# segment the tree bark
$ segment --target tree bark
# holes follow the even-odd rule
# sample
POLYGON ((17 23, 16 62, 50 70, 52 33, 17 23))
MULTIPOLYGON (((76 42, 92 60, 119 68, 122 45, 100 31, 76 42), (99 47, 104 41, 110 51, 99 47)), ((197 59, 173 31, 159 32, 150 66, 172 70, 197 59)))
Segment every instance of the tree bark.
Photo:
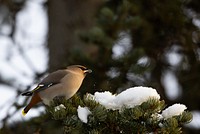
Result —
MULTIPOLYGON (((49 50, 49 71, 53 71, 59 68, 67 66, 69 64, 70 52, 75 48, 83 49, 81 48, 85 46, 84 45, 80 40, 77 34, 76 33, 77 30, 84 30, 90 27, 94 22, 94 16, 97 9, 98 5, 100 5, 100 0, 95 1, 91 0, 83 0, 85 1, 79 0, 49 0, 48 4, 49 30, 48 46, 49 50)), ((83 51, 85 50, 84 48, 83 51)))

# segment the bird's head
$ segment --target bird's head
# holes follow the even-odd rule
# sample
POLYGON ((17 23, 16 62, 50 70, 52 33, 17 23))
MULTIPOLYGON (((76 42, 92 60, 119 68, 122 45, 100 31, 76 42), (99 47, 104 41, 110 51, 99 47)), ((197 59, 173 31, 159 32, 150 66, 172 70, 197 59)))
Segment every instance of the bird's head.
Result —
POLYGON ((92 70, 87 68, 87 67, 80 65, 70 65, 72 66, 68 66, 67 69, 68 70, 75 73, 79 73, 84 75, 84 76, 88 74, 88 73, 92 73, 92 70))

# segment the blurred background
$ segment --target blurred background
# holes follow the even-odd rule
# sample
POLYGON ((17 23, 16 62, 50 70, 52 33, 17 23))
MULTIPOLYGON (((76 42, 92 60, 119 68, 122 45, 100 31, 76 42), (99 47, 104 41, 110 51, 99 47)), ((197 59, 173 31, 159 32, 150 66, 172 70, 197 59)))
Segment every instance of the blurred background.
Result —
POLYGON ((27 102, 28 98, 20 96, 21 92, 29 90, 35 87, 38 81, 50 72, 74 64, 80 64, 92 69, 93 73, 87 76, 79 92, 83 96, 86 92, 93 93, 97 91, 104 91, 108 90, 114 93, 118 93, 130 87, 137 86, 149 86, 155 88, 168 105, 175 103, 184 103, 193 114, 193 121, 184 127, 184 133, 200 133, 200 0, 153 0, 149 1, 143 0, 41 0, 0 0, 0 106, 0 133, 14 134, 23 133, 46 133, 48 134, 61 132, 59 125, 49 117, 45 115, 45 109, 43 105, 39 105, 31 110, 27 117, 22 117, 21 110, 27 102))

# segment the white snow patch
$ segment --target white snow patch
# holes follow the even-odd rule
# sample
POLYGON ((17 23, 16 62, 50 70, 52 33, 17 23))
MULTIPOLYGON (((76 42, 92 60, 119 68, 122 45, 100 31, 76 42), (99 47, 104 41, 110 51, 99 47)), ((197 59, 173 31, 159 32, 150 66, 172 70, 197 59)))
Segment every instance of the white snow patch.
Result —
POLYGON ((115 100, 116 104, 117 104, 121 107, 120 108, 124 105, 130 108, 132 108, 136 106, 136 105, 140 105, 144 102, 146 101, 150 98, 160 99, 160 96, 155 89, 148 87, 143 87, 139 86, 141 87, 136 87, 130 88, 124 91, 117 95, 115 100))
POLYGON ((55 107, 54 110, 55 112, 61 110, 62 109, 66 109, 66 108, 63 104, 59 104, 61 105, 55 107))
POLYGON ((92 114, 91 113, 91 111, 87 108, 89 107, 82 107, 79 105, 77 110, 79 119, 83 122, 86 123, 87 123, 88 119, 87 120, 88 115, 92 114))
POLYGON ((136 106, 137 105, 139 105, 146 101, 150 98, 160 99, 160 96, 155 89, 148 87, 143 87, 139 86, 141 87, 136 87, 130 88, 124 91, 117 95, 112 95, 112 93, 108 92, 108 91, 100 93, 101 92, 96 92, 93 97, 93 95, 89 95, 88 99, 93 99, 98 102, 102 105, 106 107, 108 109, 119 110, 124 106, 126 106, 128 108, 132 108, 136 106))
POLYGON ((115 97, 117 96, 113 95, 111 95, 113 94, 108 91, 104 91, 106 92, 95 92, 94 96, 95 100, 96 101, 100 103, 100 104, 104 106, 108 109, 112 109, 116 107, 115 101, 115 97))
POLYGON ((173 105, 162 111, 162 115, 165 119, 170 118, 173 116, 175 116, 179 115, 183 112, 185 112, 183 111, 187 109, 187 107, 185 105, 181 104, 173 104, 173 105))

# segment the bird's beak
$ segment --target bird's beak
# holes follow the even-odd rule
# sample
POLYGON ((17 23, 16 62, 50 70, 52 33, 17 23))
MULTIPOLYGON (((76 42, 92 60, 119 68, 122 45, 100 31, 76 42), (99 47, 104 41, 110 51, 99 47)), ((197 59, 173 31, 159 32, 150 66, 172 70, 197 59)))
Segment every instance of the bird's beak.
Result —
POLYGON ((92 70, 90 69, 86 69, 88 70, 84 70, 84 73, 92 73, 92 70))

